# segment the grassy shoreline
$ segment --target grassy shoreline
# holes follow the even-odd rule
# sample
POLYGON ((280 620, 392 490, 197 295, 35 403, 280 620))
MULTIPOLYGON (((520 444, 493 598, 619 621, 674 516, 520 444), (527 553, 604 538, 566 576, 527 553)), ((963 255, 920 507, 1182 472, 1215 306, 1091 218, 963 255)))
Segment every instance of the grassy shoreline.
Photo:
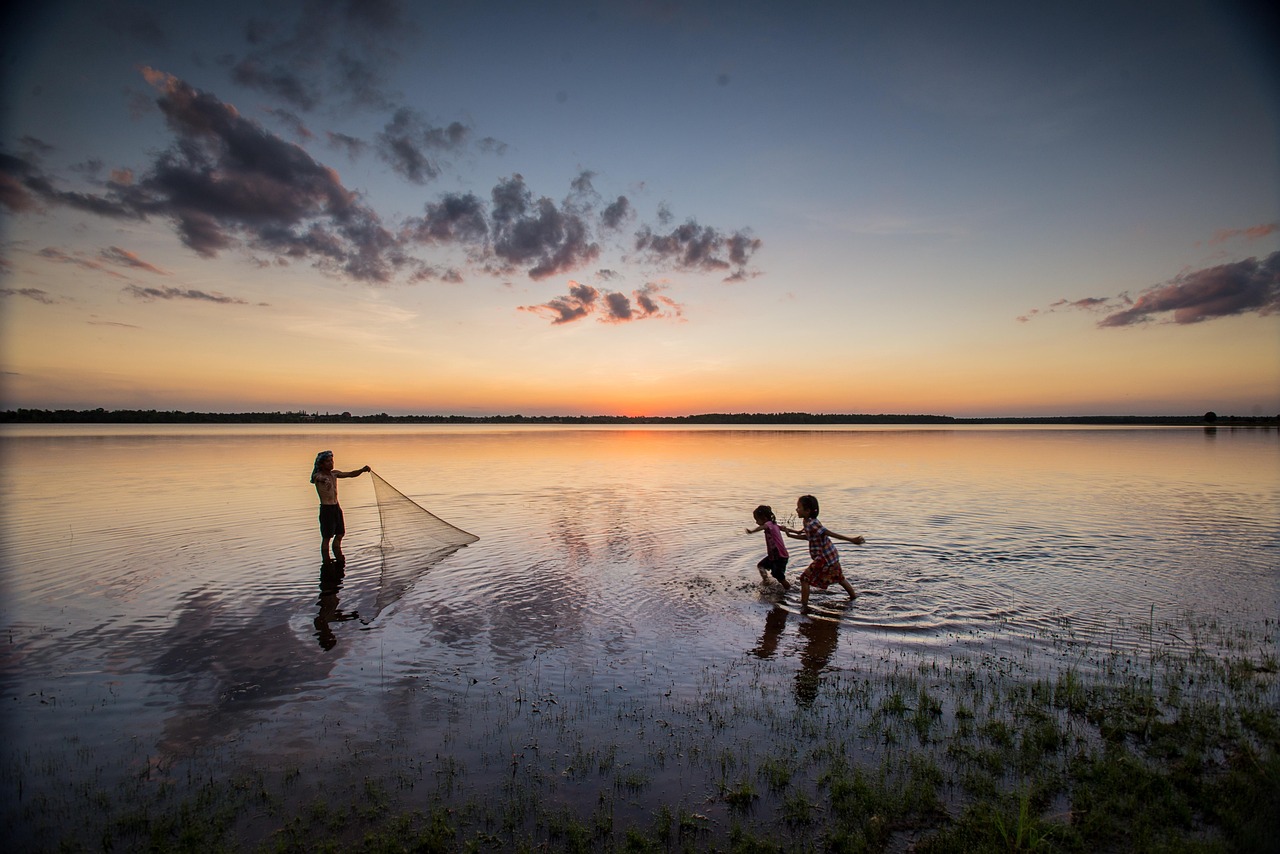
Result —
POLYGON ((306 760, 231 744, 197 758, 152 763, 119 779, 110 768, 90 775, 72 770, 73 761, 14 754, 6 769, 6 787, 19 819, 12 838, 27 850, 482 851, 1267 851, 1280 847, 1280 686, 1277 682, 1276 621, 1244 629, 1188 615, 1178 625, 1144 626, 1145 650, 1075 647, 1069 628, 1049 640, 1060 663, 1052 667, 1000 652, 885 653, 832 670, 750 657, 706 667, 695 691, 607 692, 550 678, 539 666, 510 689, 457 696, 445 713, 469 724, 427 754, 395 732, 345 737, 328 758, 306 760))

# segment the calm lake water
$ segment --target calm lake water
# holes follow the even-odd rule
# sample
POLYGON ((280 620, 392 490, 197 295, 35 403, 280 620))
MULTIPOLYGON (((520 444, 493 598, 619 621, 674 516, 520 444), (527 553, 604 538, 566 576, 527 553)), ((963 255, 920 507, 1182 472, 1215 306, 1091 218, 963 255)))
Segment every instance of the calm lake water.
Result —
MULTIPOLYGON (((148 773, 227 750, 303 765, 336 750, 365 757, 450 755, 477 773, 527 746, 532 725, 504 717, 498 697, 557 704, 578 696, 580 739, 607 734, 626 710, 707 691, 708 665, 732 682, 735 662, 769 660, 813 678, 883 655, 943 658, 989 651, 1033 671, 1071 654, 1087 669, 1090 649, 1135 649, 1151 642, 1151 626, 1177 623, 1190 614, 1247 626, 1273 622, 1280 612, 1280 434, 1268 429, 951 428, 724 429, 437 426, 6 426, 1 430, 4 652, 0 658, 9 826, 18 803, 85 779, 110 789, 114 775, 148 773), (311 460, 320 449, 333 449, 339 470, 368 465, 422 507, 481 538, 476 543, 406 566, 406 553, 382 550, 379 513, 369 477, 339 481, 348 528, 345 576, 322 583, 311 460), (868 538, 865 546, 839 545, 846 573, 859 595, 851 604, 839 589, 814 593, 815 617, 798 615, 798 584, 787 597, 758 579, 763 534, 746 535, 754 506, 767 502, 784 521, 804 492, 818 496, 829 529, 868 538)), ((807 562, 804 542, 791 540, 793 581, 807 562)), ((797 682, 793 703, 813 703, 815 681, 797 682)))

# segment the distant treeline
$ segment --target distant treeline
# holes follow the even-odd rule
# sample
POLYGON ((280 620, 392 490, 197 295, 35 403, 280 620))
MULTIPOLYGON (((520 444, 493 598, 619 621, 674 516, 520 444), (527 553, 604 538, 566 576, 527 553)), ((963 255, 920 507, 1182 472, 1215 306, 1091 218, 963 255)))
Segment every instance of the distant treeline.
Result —
POLYGON ((998 425, 1002 424, 1175 426, 1182 425, 1226 426, 1280 426, 1280 417, 1219 416, 1212 412, 1194 416, 1088 416, 1001 418, 960 418, 942 415, 771 413, 712 413, 681 416, 545 416, 503 415, 474 416, 452 415, 391 415, 384 413, 367 415, 293 412, 214 413, 153 410, 51 410, 22 408, 0 412, 0 423, 119 423, 256 424, 344 423, 503 424, 616 424, 837 425, 841 424, 924 425, 948 424, 961 425, 998 425))

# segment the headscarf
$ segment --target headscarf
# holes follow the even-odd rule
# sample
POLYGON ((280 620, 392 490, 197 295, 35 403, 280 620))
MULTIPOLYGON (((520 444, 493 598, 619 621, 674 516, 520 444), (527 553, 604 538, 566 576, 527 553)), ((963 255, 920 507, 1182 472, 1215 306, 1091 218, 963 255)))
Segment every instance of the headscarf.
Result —
POLYGON ((324 450, 317 454, 311 475, 310 482, 314 484, 318 473, 319 473, 319 466, 324 459, 333 457, 333 452, 330 450, 324 450))

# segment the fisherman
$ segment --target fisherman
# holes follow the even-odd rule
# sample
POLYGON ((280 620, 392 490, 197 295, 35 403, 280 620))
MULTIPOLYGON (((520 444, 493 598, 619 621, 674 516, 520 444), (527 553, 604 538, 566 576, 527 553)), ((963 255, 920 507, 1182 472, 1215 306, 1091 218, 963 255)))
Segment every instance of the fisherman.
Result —
POLYGON ((334 458, 332 450, 325 450, 317 454, 310 480, 315 486, 320 500, 319 521, 322 539, 322 560, 326 563, 332 562, 340 565, 346 563, 340 545, 345 532, 343 513, 338 502, 336 478, 345 478, 356 477, 363 473, 372 471, 368 465, 350 472, 338 471, 334 469, 334 458), (330 556, 330 544, 332 540, 332 556, 330 556))

